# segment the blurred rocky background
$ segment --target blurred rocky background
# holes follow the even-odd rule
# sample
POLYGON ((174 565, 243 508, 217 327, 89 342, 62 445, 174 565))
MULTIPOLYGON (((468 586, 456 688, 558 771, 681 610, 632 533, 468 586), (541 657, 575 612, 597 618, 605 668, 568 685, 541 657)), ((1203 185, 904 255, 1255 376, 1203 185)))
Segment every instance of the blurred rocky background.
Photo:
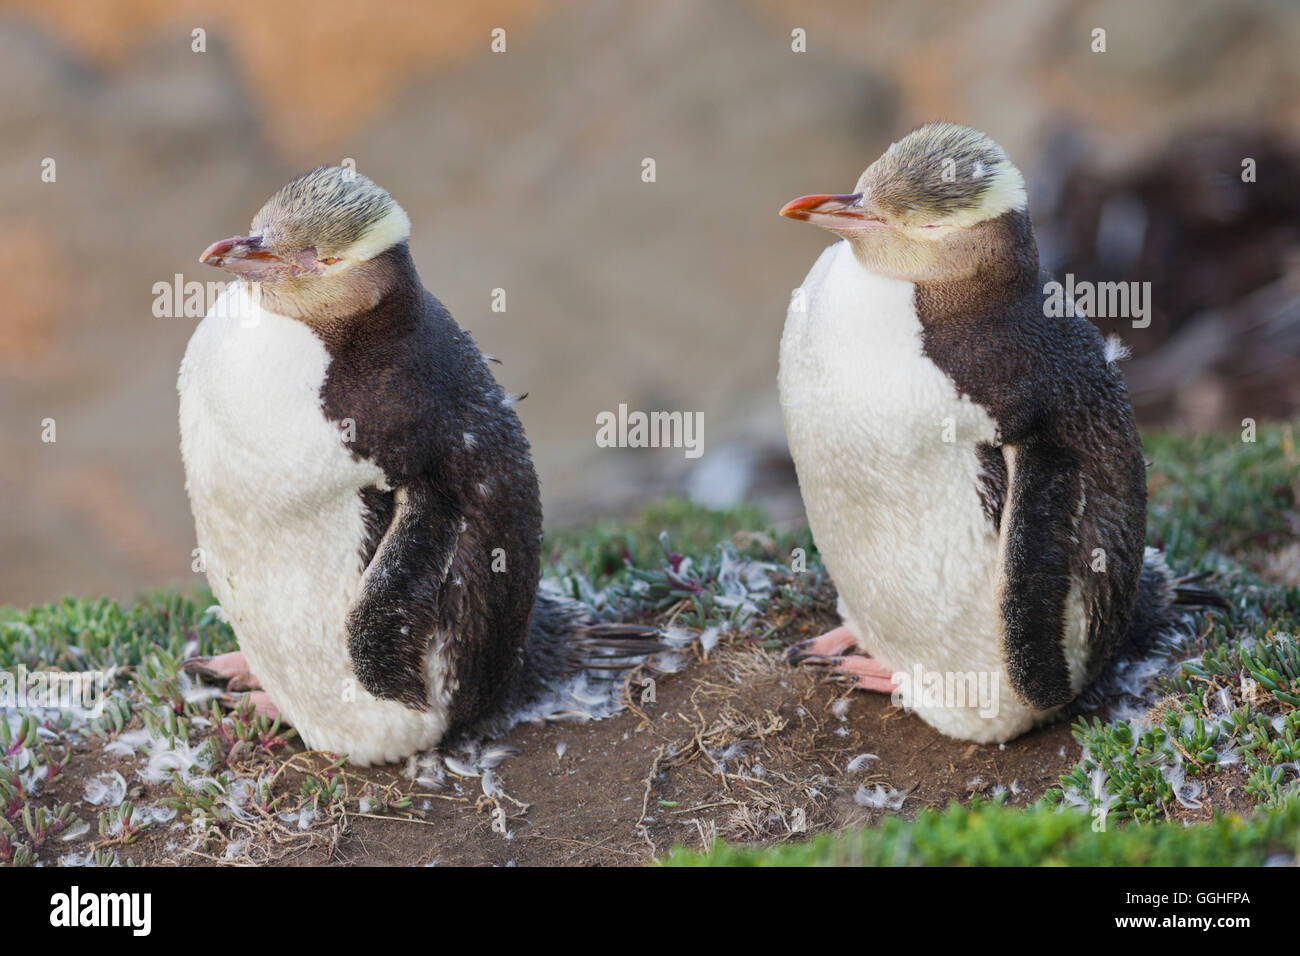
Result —
POLYGON ((414 219, 413 251, 425 280, 501 366, 533 442, 552 524, 628 509, 647 496, 678 490, 717 504, 757 498, 784 522, 800 516, 775 395, 776 353, 787 300, 829 237, 775 215, 796 194, 843 191, 891 141, 921 121, 942 117, 988 130, 1028 175, 1045 265, 1081 279, 1151 281, 1154 309, 1148 329, 1113 322, 1135 353, 1126 370, 1142 423, 1187 429, 1240 428, 1242 419, 1289 417, 1300 404, 1300 153, 1300 8, 1288 2, 1024 0, 946 3, 761 0, 508 0, 390 5, 337 2, 3 0, 0 14, 0 602, 26 604, 72 593, 126 596, 147 585, 190 584, 193 537, 177 447, 175 372, 195 319, 154 317, 154 283, 222 278, 195 263, 207 243, 243 230, 265 197, 297 171, 347 158, 393 193, 414 219), (689 462, 679 449, 597 449, 594 417, 623 403, 633 409, 703 411, 705 456, 689 462), (505 30, 506 52, 490 51, 493 29, 505 30), (506 290, 506 312, 492 312, 493 289, 506 290), (642 182, 643 159, 655 159, 655 182, 642 182), (1241 182, 1245 159, 1255 159, 1256 182, 1241 182), (806 52, 793 52, 793 30, 806 31, 806 52), (41 441, 44 420, 54 419, 57 441, 41 441), (56 181, 41 180, 45 159, 55 159, 56 181))

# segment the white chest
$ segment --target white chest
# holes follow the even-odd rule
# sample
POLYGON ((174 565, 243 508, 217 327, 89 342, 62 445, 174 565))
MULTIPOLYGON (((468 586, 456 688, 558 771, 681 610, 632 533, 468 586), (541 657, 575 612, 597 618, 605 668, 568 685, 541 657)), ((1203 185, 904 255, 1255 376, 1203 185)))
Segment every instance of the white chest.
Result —
POLYGON ((873 483, 878 493, 906 492, 887 470, 891 461, 906 459, 912 465, 941 460, 982 441, 993 441, 996 425, 981 407, 959 396, 950 379, 922 353, 921 328, 913 303, 913 284, 874 275, 860 266, 845 241, 824 250, 802 285, 802 312, 798 296, 791 304, 782 338, 780 362, 781 402, 791 440, 802 444, 808 439, 806 451, 815 456, 853 455, 856 484, 873 483))
POLYGON ((874 275, 861 268, 846 242, 840 242, 823 252, 802 286, 804 311, 795 297, 782 337, 780 363, 780 392, 788 439, 813 535, 862 641, 891 667, 908 667, 924 657, 932 665, 959 643, 966 656, 988 644, 997 661, 992 607, 998 540, 979 504, 977 443, 994 441, 996 424, 982 408, 958 394, 952 382, 924 355, 911 284, 874 275))
POLYGON ((356 460, 348 451, 340 426, 326 419, 321 404, 321 389, 330 359, 322 341, 300 322, 258 309, 239 284, 234 283, 192 335, 179 376, 182 453, 187 468, 187 485, 202 531, 233 560, 246 549, 234 546, 257 536, 257 550, 285 552, 302 545, 294 566, 312 563, 303 557, 329 550, 353 511, 360 515, 357 492, 370 484, 385 485, 384 473, 372 463, 356 460), (324 538, 314 537, 328 530, 335 532, 324 538))
POLYGON ((230 620, 251 667, 270 696, 310 747, 349 752, 359 762, 393 759, 434 743, 442 728, 441 714, 418 714, 392 702, 375 700, 355 682, 347 652, 346 615, 360 585, 366 527, 360 491, 368 486, 389 487, 382 469, 349 453, 340 425, 324 417, 320 391, 330 359, 323 342, 301 322, 261 310, 235 282, 194 331, 179 376, 181 447, 197 536, 211 587, 230 620))

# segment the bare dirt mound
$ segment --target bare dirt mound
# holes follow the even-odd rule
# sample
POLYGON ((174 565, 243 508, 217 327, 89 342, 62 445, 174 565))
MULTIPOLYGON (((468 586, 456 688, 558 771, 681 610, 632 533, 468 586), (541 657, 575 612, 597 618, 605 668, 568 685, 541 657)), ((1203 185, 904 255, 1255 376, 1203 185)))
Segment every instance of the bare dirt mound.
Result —
MULTIPOLYGON (((1008 802, 1018 806, 1036 799, 1078 760, 1080 750, 1063 722, 1042 729, 1001 748, 947 739, 881 695, 845 690, 816 668, 791 668, 778 647, 741 637, 704 655, 696 645, 681 672, 657 677, 651 701, 638 672, 627 677, 629 709, 605 720, 522 725, 496 743, 519 750, 499 763, 487 778, 456 774, 471 769, 452 760, 440 788, 430 789, 396 766, 363 770, 336 766, 328 755, 280 751, 275 757, 227 753, 229 767, 267 783, 264 797, 250 802, 243 818, 201 825, 184 813, 144 828, 132 844, 93 831, 42 856, 110 849, 121 863, 167 864, 404 865, 638 865, 662 855, 675 845, 703 847, 720 837, 738 843, 798 840, 891 813, 913 816, 920 808, 1006 791, 1008 802), (301 806, 300 794, 323 787, 337 796, 319 801, 314 812, 283 813, 283 806, 301 806)), ((95 740, 75 746, 62 781, 39 802, 79 801, 90 778, 116 768, 129 783, 128 798, 138 807, 156 806, 173 792, 170 784, 142 784, 130 758, 108 758, 95 740)), ((784 643, 810 635, 832 622, 825 619, 758 625, 748 633, 776 632, 784 643)))

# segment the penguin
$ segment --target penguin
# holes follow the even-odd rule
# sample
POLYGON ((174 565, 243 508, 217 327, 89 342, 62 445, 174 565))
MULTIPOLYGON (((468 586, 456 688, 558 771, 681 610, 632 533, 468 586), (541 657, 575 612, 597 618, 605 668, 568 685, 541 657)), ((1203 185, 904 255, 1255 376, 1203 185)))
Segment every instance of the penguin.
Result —
POLYGON ((785 205, 780 215, 822 227, 841 237, 821 254, 791 302, 780 343, 779 390, 785 429, 811 531, 839 595, 840 628, 789 649, 794 662, 833 664, 839 676, 860 688, 889 693, 944 735, 982 743, 1003 743, 1058 715, 1125 650, 1148 645, 1191 607, 1225 603, 1215 593, 1173 578, 1161 554, 1146 548, 1146 466, 1119 365, 1124 348, 1079 316, 1054 317, 1044 302, 1050 276, 1040 270, 1023 177, 1000 147, 981 131, 936 121, 910 132, 865 170, 851 194, 803 196, 785 205))
POLYGON ((235 275, 189 340, 178 378, 181 450, 197 539, 210 585, 238 639, 239 652, 190 662, 191 670, 249 689, 257 712, 284 718, 309 748, 345 754, 358 766, 397 761, 421 751, 505 732, 516 712, 582 666, 609 667, 611 653, 628 659, 660 649, 653 628, 598 623, 585 607, 539 590, 542 519, 538 480, 521 422, 473 340, 422 285, 409 249, 410 218, 387 192, 356 170, 322 166, 290 180, 254 216, 249 234, 213 243, 199 260, 235 275))

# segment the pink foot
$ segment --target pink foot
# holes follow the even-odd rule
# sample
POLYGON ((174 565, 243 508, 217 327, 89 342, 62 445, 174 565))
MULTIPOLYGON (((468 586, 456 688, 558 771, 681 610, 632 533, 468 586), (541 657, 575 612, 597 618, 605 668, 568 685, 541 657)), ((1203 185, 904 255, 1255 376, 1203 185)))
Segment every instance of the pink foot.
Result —
POLYGON ((786 651, 792 664, 796 664, 808 661, 827 663, 832 658, 837 658, 850 648, 856 645, 856 638, 846 626, 840 626, 816 638, 793 645, 786 651))
POLYGON ((260 687, 260 681, 251 673, 243 652, 237 651, 205 658, 199 657, 188 659, 182 666, 187 670, 210 680, 226 682, 227 689, 232 691, 254 689, 260 687))
POLYGON ((265 716, 269 721, 273 721, 280 716, 278 709, 265 691, 259 690, 247 693, 232 693, 222 694, 219 699, 223 705, 233 711, 237 711, 245 701, 252 704, 252 717, 265 716))
POLYGON ((858 678, 853 686, 857 688, 893 694, 899 688, 893 683, 891 671, 874 659, 863 655, 851 655, 843 658, 833 669, 834 673, 847 675, 858 678))
POLYGON ((259 716, 264 716, 273 721, 280 716, 278 709, 265 691, 257 690, 248 694, 248 699, 254 704, 254 715, 259 716))
POLYGON ((191 672, 215 681, 225 681, 228 693, 220 695, 220 703, 235 710, 245 698, 253 704, 253 716, 266 716, 271 722, 280 716, 278 709, 265 691, 260 689, 260 681, 250 670, 243 652, 236 651, 207 658, 196 657, 186 661, 182 666, 191 672), (243 695, 238 691, 252 691, 243 695))

